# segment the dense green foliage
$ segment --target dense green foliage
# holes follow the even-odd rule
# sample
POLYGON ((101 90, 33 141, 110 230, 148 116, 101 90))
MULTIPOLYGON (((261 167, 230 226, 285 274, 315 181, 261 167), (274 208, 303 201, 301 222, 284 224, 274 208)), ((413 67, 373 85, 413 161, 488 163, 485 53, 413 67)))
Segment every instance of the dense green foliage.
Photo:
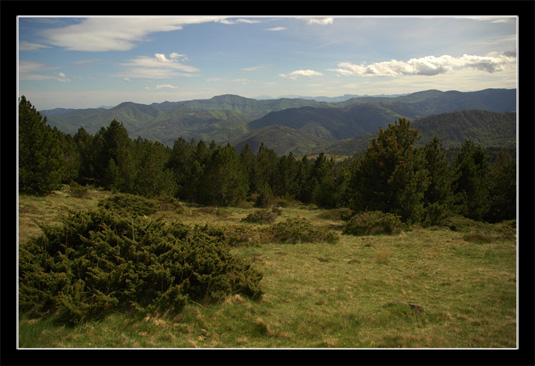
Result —
POLYGON ((305 218, 297 218, 289 219, 274 225, 271 229, 271 231, 275 240, 281 243, 297 244, 298 243, 313 243, 317 242, 334 243, 338 242, 339 238, 337 233, 327 228, 316 227, 305 218))
POLYGON ((72 179, 71 172, 78 172, 79 157, 77 149, 74 145, 73 139, 47 124, 47 119, 42 117, 32 104, 22 95, 19 105, 19 186, 21 190, 38 193, 47 193, 57 188, 61 182, 72 179))
POLYGON ((350 234, 360 236, 371 235, 386 234, 391 235, 400 233, 405 227, 401 220, 400 216, 389 213, 384 213, 381 211, 367 211, 354 215, 348 222, 344 229, 344 234, 350 234))
POLYGON ((103 209, 93 211, 73 213, 65 217, 63 226, 42 227, 45 235, 33 239, 20 250, 20 309, 37 316, 57 314, 60 321, 75 324, 85 319, 104 316, 112 311, 126 311, 135 313, 156 312, 161 314, 180 312, 188 300, 206 302, 219 301, 232 294, 256 297, 262 293, 259 286, 262 275, 243 259, 233 256, 227 247, 224 232, 207 227, 190 227, 176 223, 167 225, 161 220, 153 220, 141 217, 134 218, 112 210, 103 209))
POLYGON ((272 211, 262 210, 258 210, 250 214, 245 218, 241 221, 252 223, 256 223, 267 224, 273 223, 277 217, 278 216, 276 212, 272 211))
POLYGON ((113 210, 128 217, 147 216, 154 214, 158 210, 158 206, 153 201, 141 196, 129 194, 117 194, 109 198, 99 202, 98 206, 109 210, 113 210))
POLYGON ((367 153, 355 162, 350 183, 351 207, 354 211, 377 211, 390 212, 400 216, 405 220, 420 221, 423 214, 423 203, 424 195, 430 183, 430 179, 422 149, 415 148, 414 144, 419 136, 417 130, 410 128, 410 122, 403 119, 384 130, 380 129, 376 138, 371 140, 367 153))
MULTIPOLYGON (((123 193, 151 197, 165 196, 200 204, 222 206, 237 205, 251 199, 257 207, 270 208, 294 200, 324 208, 350 207, 354 212, 377 211, 399 215, 403 220, 428 226, 439 224, 450 214, 455 213, 478 220, 497 221, 514 219, 516 214, 516 159, 504 152, 497 158, 490 159, 480 145, 468 139, 453 157, 436 136, 423 146, 417 144, 422 134, 403 118, 379 132, 371 140, 365 153, 349 161, 338 161, 322 153, 312 158, 305 156, 298 158, 291 153, 280 156, 272 149, 261 143, 256 153, 246 143, 239 153, 233 145, 218 146, 213 140, 207 145, 203 140, 187 142, 184 138, 178 138, 170 148, 160 143, 140 138, 131 140, 125 126, 116 119, 92 136, 82 126, 73 137, 50 128, 31 104, 23 97, 20 104, 20 191, 49 191, 62 182, 93 183, 123 193)), ((220 102, 229 103, 234 99, 228 98, 220 102)), ((414 95, 411 103, 418 103, 414 95)))

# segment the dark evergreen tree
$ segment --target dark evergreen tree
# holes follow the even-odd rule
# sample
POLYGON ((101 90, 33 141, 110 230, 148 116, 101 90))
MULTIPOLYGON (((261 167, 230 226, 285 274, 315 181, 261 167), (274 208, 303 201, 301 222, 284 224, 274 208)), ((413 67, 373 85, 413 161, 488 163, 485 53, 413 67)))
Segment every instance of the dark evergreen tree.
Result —
POLYGON ((192 149, 192 156, 190 157, 188 173, 185 178, 185 184, 184 188, 185 192, 185 198, 192 201, 201 203, 206 202, 202 196, 203 194, 201 187, 203 176, 206 170, 207 165, 210 161, 212 153, 207 147, 203 140, 201 140, 196 144, 192 139, 191 143, 192 149))
POLYGON ((490 199, 488 185, 489 170, 487 158, 481 146, 475 144, 472 140, 467 140, 462 146, 459 154, 454 164, 456 174, 456 178, 453 183, 455 198, 456 209, 458 213, 474 220, 482 220, 487 213, 490 207, 490 199))
POLYGON ((47 119, 42 117, 35 107, 22 95, 19 104, 19 127, 18 131, 19 137, 19 190, 43 194, 58 188, 65 174, 62 158, 62 137, 53 131, 51 127, 47 124, 47 119))
POLYGON ((418 130, 410 128, 410 122, 404 119, 400 119, 393 125, 389 124, 387 129, 380 128, 377 137, 371 140, 366 152, 361 158, 357 159, 353 165, 351 178, 348 188, 351 199, 350 206, 355 211, 379 211, 391 213, 401 216, 405 220, 411 220, 415 222, 421 220, 423 212, 424 194, 429 184, 428 173, 425 168, 425 160, 422 149, 415 149, 414 144, 420 138, 418 130))
POLYGON ((273 193, 277 196, 290 196, 294 198, 298 195, 298 181, 299 163, 291 152, 287 155, 280 156, 278 160, 276 178, 274 182, 273 193))
POLYGON ((241 162, 245 169, 247 173, 249 182, 249 192, 254 192, 258 191, 258 187, 256 187, 256 180, 255 176, 257 161, 256 155, 253 153, 248 144, 247 144, 242 147, 240 154, 240 158, 241 162))
POLYGON ((136 173, 136 163, 133 154, 133 144, 124 125, 114 119, 107 128, 102 128, 95 137, 95 147, 98 148, 95 169, 104 173, 99 177, 102 184, 107 187, 112 187, 126 193, 132 193, 134 190, 134 180, 136 173), (113 165, 109 162, 113 159, 113 165))
POLYGON ((73 137, 78 149, 79 154, 80 158, 80 165, 78 173, 78 177, 77 181, 80 183, 84 183, 86 184, 94 180, 95 176, 94 168, 95 154, 95 149, 93 145, 93 136, 88 133, 83 127, 80 127, 77 132, 73 137))
POLYGON ((257 189, 261 189, 267 184, 272 191, 275 185, 275 181, 277 172, 278 157, 274 150, 268 148, 262 143, 257 154, 255 175, 255 186, 257 189))
POLYGON ((171 172, 177 185, 177 196, 183 199, 189 198, 187 190, 188 186, 187 181, 190 173, 193 156, 193 150, 192 145, 187 142, 184 138, 178 138, 174 143, 168 160, 165 167, 171 172))
POLYGON ((326 207, 331 208, 336 206, 335 199, 335 184, 333 172, 334 164, 332 160, 328 160, 324 153, 322 151, 313 163, 309 178, 309 186, 308 190, 311 192, 312 200, 314 203, 321 207, 326 207))
POLYGON ((424 194, 424 216, 423 220, 425 224, 430 225, 439 224, 443 219, 449 215, 453 202, 453 194, 452 185, 454 178, 454 172, 452 167, 441 148, 440 139, 436 136, 424 146, 425 168, 429 174, 429 185, 424 194))
POLYGON ((138 137, 134 142, 135 159, 137 163, 136 175, 134 185, 134 193, 140 195, 148 197, 161 196, 174 196, 177 191, 177 184, 170 170, 166 169, 165 166, 169 159, 170 150, 162 144, 138 137))
POLYGON ((64 133, 60 131, 54 126, 53 133, 57 139, 60 143, 62 154, 61 152, 62 168, 62 183, 69 183, 78 179, 81 163, 81 159, 78 147, 73 137, 69 134, 64 133))
POLYGON ((490 222, 499 222, 505 220, 515 219, 517 206, 516 202, 517 190, 516 167, 516 158, 504 149, 499 154, 496 160, 490 169, 488 182, 489 186, 490 206, 488 211, 484 218, 490 222))
POLYGON ((313 194, 313 190, 310 189, 309 178, 311 169, 311 165, 307 156, 308 155, 304 155, 299 162, 297 176, 296 178, 298 187, 298 194, 296 198, 302 202, 306 204, 312 202, 313 194))
POLYGON ((246 171, 242 164, 235 148, 229 144, 224 147, 219 147, 214 150, 209 161, 199 184, 200 193, 199 198, 201 203, 208 204, 213 204, 225 206, 231 205, 246 198, 248 191, 249 184, 246 171))

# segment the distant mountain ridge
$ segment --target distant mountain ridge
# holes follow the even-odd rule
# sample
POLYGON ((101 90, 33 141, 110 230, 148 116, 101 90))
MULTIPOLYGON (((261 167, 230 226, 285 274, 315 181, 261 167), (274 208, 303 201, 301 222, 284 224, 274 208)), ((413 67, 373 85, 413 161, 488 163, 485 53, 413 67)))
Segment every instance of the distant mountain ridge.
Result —
MULTIPOLYGON (((67 133, 75 134, 82 125, 90 134, 95 134, 100 128, 106 127, 114 118, 124 124, 132 138, 139 136, 161 142, 169 146, 179 137, 223 143, 230 142, 239 146, 244 140, 253 141, 263 139, 277 145, 277 152, 289 151, 290 140, 295 142, 295 152, 305 153, 307 149, 315 150, 330 143, 346 144, 347 140, 375 132, 400 118, 416 121, 432 115, 461 111, 479 110, 498 113, 516 111, 516 89, 487 89, 482 91, 469 92, 429 90, 395 97, 387 96, 357 97, 337 102, 328 102, 300 98, 296 99, 286 98, 259 100, 228 94, 205 99, 176 102, 153 103, 149 105, 125 102, 109 109, 104 108, 42 111, 50 124, 67 133), (282 136, 286 136, 283 140, 278 141, 282 136), (280 126, 298 131, 291 131, 280 126)), ((477 118, 487 118, 481 115, 477 118)))

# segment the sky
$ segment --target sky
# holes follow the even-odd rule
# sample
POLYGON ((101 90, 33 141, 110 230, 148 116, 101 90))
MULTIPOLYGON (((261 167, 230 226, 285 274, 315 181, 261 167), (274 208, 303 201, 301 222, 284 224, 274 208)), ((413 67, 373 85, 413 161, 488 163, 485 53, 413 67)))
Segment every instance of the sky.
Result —
POLYGON ((216 95, 235 94, 249 98, 292 96, 321 96, 403 94, 432 89, 442 90, 475 91, 490 88, 517 88, 517 17, 461 17, 457 16, 381 17, 336 16, 332 17, 263 16, 259 17, 234 16, 218 17, 117 17, 111 16, 89 17, 33 17, 19 16, 18 21, 18 93, 25 96, 39 110, 58 108, 96 108, 102 106, 114 106, 127 101, 146 104, 197 99, 208 99, 216 95))

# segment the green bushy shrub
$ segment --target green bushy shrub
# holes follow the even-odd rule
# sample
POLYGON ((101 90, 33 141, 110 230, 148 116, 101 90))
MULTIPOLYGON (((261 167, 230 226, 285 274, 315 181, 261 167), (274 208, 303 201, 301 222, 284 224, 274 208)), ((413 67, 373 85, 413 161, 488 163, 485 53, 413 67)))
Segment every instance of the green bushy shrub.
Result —
POLYGON ((271 231, 275 240, 281 243, 314 243, 319 242, 334 243, 338 242, 339 238, 338 234, 327 228, 323 227, 317 227, 312 224, 305 218, 292 218, 275 225, 271 229, 271 231))
POLYGON ((255 227, 247 224, 242 225, 226 225, 220 228, 224 235, 225 239, 229 246, 233 247, 256 246, 268 243, 273 242, 273 236, 268 229, 255 227))
POLYGON ((171 196, 161 196, 157 198, 157 202, 159 206, 159 210, 164 211, 174 211, 178 213, 182 213, 186 210, 185 209, 184 205, 176 198, 171 196))
POLYGON ((384 213, 381 211, 365 211, 357 214, 350 219, 343 231, 344 234, 350 234, 358 236, 385 234, 391 235, 400 233, 405 227, 401 220, 400 216, 389 213, 384 213))
POLYGON ((266 210, 258 210, 250 214, 245 218, 241 221, 252 223, 269 224, 274 222, 278 216, 277 212, 276 212, 272 210, 271 212, 266 210))
POLYGON ((123 193, 120 193, 99 202, 98 206, 107 209, 118 211, 123 214, 141 216, 148 216, 153 214, 158 211, 158 205, 153 201, 141 196, 123 193))
POLYGON ((161 314, 180 312, 186 303, 191 300, 207 303, 223 300, 226 296, 237 293, 255 298, 262 293, 259 286, 262 274, 247 261, 232 255, 223 232, 207 226, 194 228, 180 224, 167 224, 162 221, 140 217, 134 218, 121 216, 118 212, 103 209, 85 212, 74 212, 64 217, 64 226, 42 226, 45 235, 34 239, 20 249, 19 260, 19 298, 20 310, 36 316, 58 315, 58 319, 67 324, 75 324, 84 319, 103 317, 111 311, 124 311, 136 313, 157 312, 161 314))
POLYGON ((88 191, 87 187, 79 184, 75 181, 71 181, 69 185, 69 193, 73 196, 77 198, 82 198, 86 196, 88 191))

